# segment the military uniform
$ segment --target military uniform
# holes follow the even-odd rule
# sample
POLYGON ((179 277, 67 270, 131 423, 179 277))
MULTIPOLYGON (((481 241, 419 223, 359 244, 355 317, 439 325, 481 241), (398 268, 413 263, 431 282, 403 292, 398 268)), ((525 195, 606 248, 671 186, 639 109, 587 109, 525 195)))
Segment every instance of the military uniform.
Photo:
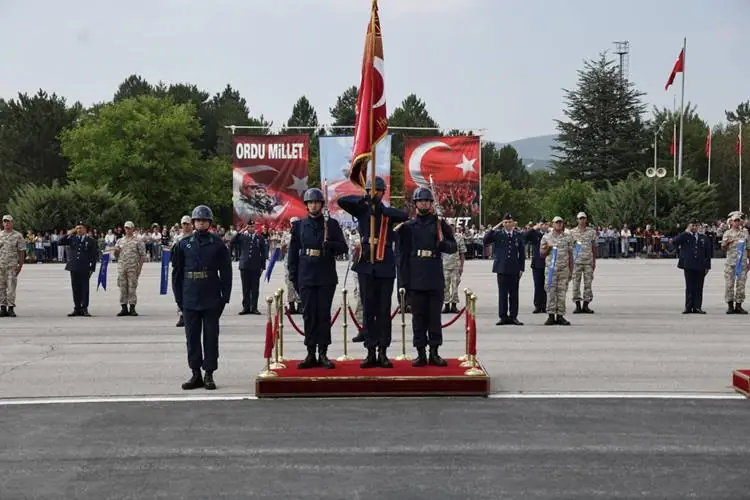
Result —
POLYGON ((594 278, 594 269, 595 257, 593 251, 593 247, 596 243, 597 237, 596 231, 592 228, 587 226, 582 229, 577 226, 570 230, 569 234, 573 240, 574 248, 573 287, 572 292, 573 296, 573 300, 576 304, 576 309, 573 313, 594 313, 588 306, 593 299, 592 282, 594 278), (583 295, 581 295, 581 279, 583 279, 584 288, 583 295), (583 300, 583 307, 580 305, 583 300))
POLYGON ((453 312, 458 313, 457 305, 459 301, 459 288, 465 255, 467 250, 464 238, 458 234, 454 235, 457 247, 457 251, 453 253, 443 253, 442 257, 445 283, 444 296, 445 305, 443 311, 445 313, 453 312))
MULTIPOLYGON (((191 217, 186 215, 182 217, 181 224, 185 224, 187 223, 191 224, 191 228, 189 233, 184 232, 176 234, 173 238, 171 250, 170 255, 170 261, 173 265, 174 261, 174 257, 176 248, 178 244, 183 238, 188 237, 193 234, 191 217)), ((184 327, 184 319, 181 311, 178 307, 178 320, 175 327, 184 327)))
MULTIPOLYGON (((288 265, 291 279, 302 300, 305 343, 309 355, 298 367, 303 369, 321 365, 331 369, 335 366, 327 358, 328 347, 331 343, 331 309, 338 278, 336 268, 336 256, 347 253, 347 245, 338 221, 331 218, 325 219, 319 211, 316 215, 307 217, 292 224, 288 258, 288 265), (328 233, 326 241, 324 236, 326 224, 328 233), (319 361, 315 357, 316 347, 318 351, 319 361)), ((305 201, 323 201, 323 194, 317 189, 312 189, 305 193, 305 201)))
MULTIPOLYGON (((537 229, 530 229, 525 235, 524 241, 531 246, 531 264, 534 286, 534 291, 533 300, 534 308, 533 313, 536 314, 546 312, 547 296, 545 284, 545 259, 540 253, 540 245, 542 237, 547 233, 537 229)), ((539 224, 546 224, 546 220, 542 219, 539 224)))
MULTIPOLYGON (((546 310, 549 316, 544 325, 552 325, 556 324, 569 325, 568 321, 563 317, 566 311, 566 297, 571 271, 572 257, 574 249, 574 244, 569 234, 552 230, 544 235, 541 240, 541 247, 547 247, 548 251, 546 255, 547 289, 547 303, 546 310), (556 256, 553 263, 553 252, 556 247, 556 256), (554 265, 550 279, 549 274, 554 265)), ((556 216, 553 222, 558 219, 556 216)))
POLYGON ((724 232, 721 246, 725 249, 726 255, 724 271, 725 287, 725 300, 728 304, 727 314, 748 314, 742 307, 745 297, 746 282, 748 269, 748 231, 741 226, 737 229, 731 228, 724 232))
MULTIPOLYGON (((90 290, 90 278, 95 271, 99 252, 97 240, 86 235, 82 236, 75 234, 68 234, 60 237, 59 244, 68 245, 68 260, 64 269, 70 272, 72 291, 74 303, 74 310, 67 316, 90 316, 88 310, 90 290)), ((78 225, 86 227, 82 222, 78 225)))
MULTIPOLYGON (((517 318, 519 305, 519 286, 521 275, 525 269, 525 244, 522 234, 514 229, 508 230, 504 228, 499 230, 490 230, 483 236, 483 242, 485 246, 492 244, 494 256, 492 272, 496 274, 499 300, 498 305, 499 320, 496 325, 523 325, 517 318)), ((504 221, 513 221, 511 214, 505 214, 504 221)))
POLYGON ((288 251, 291 238, 291 231, 283 233, 281 242, 282 246, 282 251, 286 253, 286 261, 284 267, 284 277, 286 288, 286 295, 289 305, 290 313, 295 314, 297 311, 297 304, 299 304, 300 300, 299 296, 290 278, 288 262, 289 262, 288 251))
MULTIPOLYGON (((678 268, 683 269, 685 280, 685 308, 682 314, 706 314, 702 309, 703 289, 705 277, 711 267, 711 261, 713 250, 711 242, 703 233, 685 231, 671 240, 673 245, 679 248, 678 268)), ((699 222, 695 221, 690 224, 696 224, 699 222)))
POLYGON ((120 290, 120 302, 122 309, 117 316, 124 316, 129 315, 134 316, 138 315, 135 309, 137 302, 137 291, 139 276, 143 263, 146 257, 145 245, 134 236, 129 237, 125 236, 116 241, 115 247, 118 255, 118 274, 117 283, 120 290))
MULTIPOLYGON (((0 231, 0 316, 8 316, 15 317, 15 305, 17 282, 17 277, 23 264, 23 257, 26 248, 24 239, 21 233, 12 229, 8 231, 4 230, 0 231)), ((9 216, 5 216, 2 220, 13 221, 9 216)))
MULTIPOLYGON (((206 230, 196 230, 194 234, 182 239, 175 248, 173 259, 172 288, 177 305, 183 313, 187 343, 187 352, 188 364, 194 376, 182 386, 186 390, 205 386, 208 390, 216 388, 213 378, 213 372, 218 368, 219 346, 219 319, 226 305, 230 300, 232 285, 232 267, 230 253, 222 239, 206 230), (205 383, 201 373, 201 367, 206 371, 205 383)), ((213 215, 207 206, 198 206, 193 210, 192 221, 213 221, 213 215)))
POLYGON ((239 314, 261 314, 258 308, 260 281, 262 273, 266 266, 266 261, 268 257, 268 246, 264 237, 260 234, 256 234, 253 227, 248 235, 246 232, 238 232, 234 237, 232 241, 239 249, 240 258, 239 265, 240 274, 242 285, 242 309, 239 314))

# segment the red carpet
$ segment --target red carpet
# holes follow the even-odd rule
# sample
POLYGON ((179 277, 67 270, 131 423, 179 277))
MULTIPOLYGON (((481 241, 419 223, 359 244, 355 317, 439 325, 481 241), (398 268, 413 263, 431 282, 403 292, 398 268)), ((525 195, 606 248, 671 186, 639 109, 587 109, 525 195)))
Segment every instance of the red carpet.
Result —
POLYGON ((739 392, 747 397, 750 397, 750 369, 745 369, 743 370, 734 370, 732 374, 732 385, 735 391, 739 392))
POLYGON ((361 369, 359 365, 361 360, 342 362, 335 362, 336 368, 331 370, 320 368, 301 370, 296 367, 302 360, 286 360, 286 369, 276 370, 277 378, 256 378, 256 396, 261 397, 399 396, 487 396, 490 391, 490 380, 487 374, 470 376, 465 375, 467 368, 460 368, 458 359, 448 359, 448 367, 439 367, 429 366, 417 368, 411 366, 411 361, 392 361, 395 367, 390 369, 381 368, 361 369))

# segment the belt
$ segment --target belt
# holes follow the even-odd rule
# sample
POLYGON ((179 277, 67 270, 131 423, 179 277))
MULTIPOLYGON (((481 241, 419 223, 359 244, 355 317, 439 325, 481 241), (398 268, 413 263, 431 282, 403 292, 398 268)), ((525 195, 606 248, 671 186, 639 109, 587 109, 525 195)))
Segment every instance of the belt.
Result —
POLYGON ((436 253, 430 250, 417 250, 416 252, 416 256, 418 257, 429 258, 437 255, 436 254, 436 253))
POLYGON ((208 272, 204 271, 199 271, 201 272, 187 272, 185 276, 189 279, 204 279, 208 278, 208 272))
POLYGON ((305 255, 316 257, 319 257, 321 254, 321 250, 317 249, 305 249, 304 251, 305 255))

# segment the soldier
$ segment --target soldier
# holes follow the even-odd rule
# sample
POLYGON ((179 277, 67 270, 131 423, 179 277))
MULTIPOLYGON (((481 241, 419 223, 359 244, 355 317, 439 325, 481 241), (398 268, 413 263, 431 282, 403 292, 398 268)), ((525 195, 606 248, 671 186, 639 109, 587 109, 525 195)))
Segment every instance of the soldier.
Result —
POLYGON ((173 261, 172 287, 176 302, 184 317, 187 346, 188 364, 193 376, 181 386, 184 391, 204 387, 209 391, 217 388, 212 374, 218 368, 219 346, 219 319, 226 305, 230 300, 232 284, 232 270, 231 257, 226 245, 219 237, 209 231, 213 218, 213 214, 210 208, 204 205, 199 205, 193 210, 191 218, 195 229, 194 234, 182 239, 176 246, 173 261), (205 369, 205 379, 201 373, 201 368, 205 369))
POLYGON ((595 230, 588 226, 588 222, 587 215, 583 212, 579 212, 577 215, 578 224, 575 228, 571 229, 569 234, 573 238, 575 247, 574 246, 573 290, 573 300, 576 305, 576 309, 572 312, 575 314, 583 313, 592 314, 595 312, 589 308, 589 303, 593 300, 592 283, 596 266, 596 245, 597 235, 595 230), (583 296, 581 296, 581 278, 583 278, 584 288, 583 296), (581 300, 583 300, 583 306, 581 306, 581 300))
MULTIPOLYGON (((365 338, 363 307, 362 300, 359 288, 359 275, 354 277, 354 285, 352 297, 356 304, 354 312, 355 318, 360 325, 361 329, 356 336, 352 338, 352 342, 364 342, 365 338)), ((356 233, 352 233, 349 243, 352 254, 351 255, 351 262, 347 264, 353 267, 355 263, 359 260, 361 253, 361 244, 359 238, 356 233)))
MULTIPOLYGON (((173 263, 176 247, 179 242, 182 239, 193 234, 193 227, 192 220, 190 215, 186 215, 181 218, 181 224, 182 232, 174 237, 171 250, 170 257, 171 262, 173 263)), ((178 322, 176 323, 176 327, 184 327, 184 319, 181 311, 178 307, 178 322)))
POLYGON ((74 306, 74 310, 67 316, 72 317, 78 316, 91 317, 88 311, 89 299, 89 281, 95 270, 99 252, 97 240, 88 236, 86 224, 82 221, 59 240, 59 244, 68 245, 68 260, 64 269, 70 272, 74 306))
POLYGON ((260 315, 258 304, 261 275, 266 266, 268 255, 268 245, 263 235, 256 232, 254 220, 250 219, 246 225, 237 232, 232 241, 239 249, 240 258, 239 267, 242 285, 242 309, 238 315, 245 315, 249 314, 260 315))
POLYGON ((459 287, 465 263, 466 245, 463 236, 455 232, 455 226, 451 224, 451 228, 454 232, 454 236, 457 246, 457 252, 442 254, 445 283, 444 298, 445 303, 442 313, 458 313, 457 305, 459 301, 459 287))
POLYGON ((13 229, 13 217, 7 213, 2 219, 3 229, 0 233, 0 317, 16 317, 15 309, 15 305, 17 282, 17 278, 21 271, 25 260, 25 242, 22 234, 13 229))
POLYGON ((541 218, 538 223, 525 234, 525 242, 531 245, 531 263, 534 285, 534 292, 533 301, 534 307, 533 314, 546 313, 547 296, 545 286, 545 261, 544 257, 540 255, 540 245, 542 237, 547 233, 549 227, 546 218, 541 218))
POLYGON ((672 244, 679 249, 678 268, 684 269, 685 285, 685 308, 682 314, 706 314, 702 309, 703 289, 705 278, 711 267, 711 259, 713 255, 713 250, 711 242, 706 235, 698 232, 699 221, 692 218, 685 231, 671 240, 672 244))
POLYGON ((391 302, 396 274, 395 268, 396 264, 393 248, 393 225, 408 220, 408 214, 400 210, 383 205, 382 198, 386 190, 385 180, 376 176, 373 189, 370 181, 366 184, 367 196, 346 196, 339 198, 338 202, 340 207, 357 219, 359 232, 361 236, 361 254, 359 260, 355 262, 353 269, 359 276, 359 289, 364 302, 364 311, 365 345, 367 349, 367 356, 360 366, 364 368, 380 367, 389 368, 393 366, 387 356, 387 350, 391 342, 391 302), (370 217, 374 217, 374 241, 370 242, 370 217), (371 260, 371 251, 375 254, 371 260))
POLYGON ((134 236, 134 224, 131 220, 124 223, 125 232, 125 236, 116 241, 114 252, 115 258, 118 259, 118 286, 120 289, 120 296, 121 310, 116 316, 138 316, 135 307, 137 303, 137 293, 138 281, 146 256, 145 245, 134 236))
POLYGON ((522 234, 515 229, 515 222, 511 214, 507 213, 502 221, 484 235, 483 240, 484 246, 493 244, 494 259, 492 272, 496 273, 499 296, 499 320, 495 325, 506 325, 511 324, 519 326, 523 324, 517 319, 519 303, 519 283, 525 268, 525 246, 522 234), (501 226, 505 229, 500 230, 501 226))
POLYGON ((722 250, 726 252, 724 275, 725 281, 725 300, 728 305, 727 314, 749 314, 741 307, 744 300, 748 266, 748 259, 750 255, 750 248, 748 248, 748 231, 743 227, 742 214, 738 212, 732 212, 729 218, 730 228, 724 232, 721 243, 722 250))
MULTIPOLYGON (((286 289, 286 295, 288 302, 290 314, 295 314, 302 312, 299 295, 297 293, 291 280, 289 279, 288 254, 289 245, 291 240, 291 231, 287 231, 282 236, 281 244, 282 246, 282 253, 287 255, 284 267, 284 274, 286 289)), ((293 224, 300 219, 293 217, 289 220, 293 224)))
POLYGON ((540 248, 540 254, 546 258, 546 263, 548 276, 547 287, 547 304, 546 309, 549 316, 544 325, 562 325, 567 326, 571 324, 564 318, 567 289, 572 276, 574 243, 572 239, 564 230, 564 220, 557 215, 553 220, 553 229, 542 237, 540 248))
POLYGON ((434 196, 428 188, 420 187, 413 192, 413 197, 417 210, 417 216, 396 228, 400 255, 399 262, 399 271, 403 286, 409 295, 412 311, 413 344, 417 350, 417 357, 411 364, 416 367, 422 367, 428 364, 441 367, 447 366, 447 362, 441 358, 438 351, 443 342, 441 319, 441 308, 445 288, 442 253, 456 253, 457 246, 451 227, 433 213, 434 196), (429 344, 429 359, 425 350, 429 344))
POLYGON ((320 189, 313 188, 306 191, 303 199, 308 211, 308 217, 292 224, 288 263, 291 280, 303 302, 304 342, 307 349, 307 355, 304 361, 297 365, 299 369, 307 369, 319 366, 330 369, 336 368, 327 355, 328 347, 331 343, 331 308, 338 279, 336 268, 336 256, 347 253, 347 245, 338 221, 323 216, 324 195, 320 189), (319 354, 316 360, 316 346, 319 354))

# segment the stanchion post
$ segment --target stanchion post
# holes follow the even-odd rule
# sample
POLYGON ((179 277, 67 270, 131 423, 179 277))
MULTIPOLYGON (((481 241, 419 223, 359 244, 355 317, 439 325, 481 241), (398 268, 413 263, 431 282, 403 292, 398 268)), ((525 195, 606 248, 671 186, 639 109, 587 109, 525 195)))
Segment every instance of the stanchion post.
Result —
POLYGON ((476 336, 477 334, 475 324, 475 320, 477 296, 472 293, 470 297, 471 309, 471 319, 470 326, 473 339, 471 343, 474 345, 474 349, 470 347, 469 351, 474 351, 469 356, 469 361, 471 365, 468 370, 466 370, 464 374, 468 376, 481 376, 485 374, 483 370, 480 367, 476 357, 476 336))
POLYGON ((347 319, 348 315, 348 306, 347 297, 348 291, 345 287, 342 291, 342 300, 343 322, 342 326, 343 334, 343 354, 337 358, 337 361, 341 362, 353 360, 354 358, 348 355, 348 323, 347 319))
POLYGON ((402 354, 396 357, 395 360, 407 361, 411 359, 406 350, 406 307, 405 296, 406 292, 404 288, 399 288, 399 307, 401 315, 402 343, 402 354))
MULTIPOLYGON (((470 297, 472 293, 470 289, 466 288, 463 291, 465 298, 464 306, 465 322, 465 353, 457 359, 463 363, 467 361, 469 357, 468 350, 469 352, 469 339, 470 317, 470 297)), ((463 364, 460 365, 463 367, 463 364)))
MULTIPOLYGON (((264 370, 259 373, 258 378, 271 378, 279 376, 277 373, 271 370, 271 362, 270 357, 265 358, 266 364, 264 370)), ((266 297, 267 309, 267 320, 269 325, 273 328, 273 322, 272 318, 273 312, 273 298, 269 296, 266 297)))
MULTIPOLYGON (((275 357, 274 361, 271 365, 272 370, 278 370, 285 369, 286 365, 281 362, 279 348, 280 350, 280 335, 276 335, 275 344, 275 357)), ((276 301, 275 305, 275 309, 276 313, 279 323, 279 332, 280 334, 283 317, 281 317, 281 312, 283 308, 283 305, 280 301, 280 295, 278 290, 274 296, 276 301)))
POLYGON ((284 320, 285 316, 284 297, 284 290, 280 287, 277 292, 278 296, 279 306, 278 304, 279 312, 279 353, 278 362, 284 363, 286 360, 284 356, 284 320))

